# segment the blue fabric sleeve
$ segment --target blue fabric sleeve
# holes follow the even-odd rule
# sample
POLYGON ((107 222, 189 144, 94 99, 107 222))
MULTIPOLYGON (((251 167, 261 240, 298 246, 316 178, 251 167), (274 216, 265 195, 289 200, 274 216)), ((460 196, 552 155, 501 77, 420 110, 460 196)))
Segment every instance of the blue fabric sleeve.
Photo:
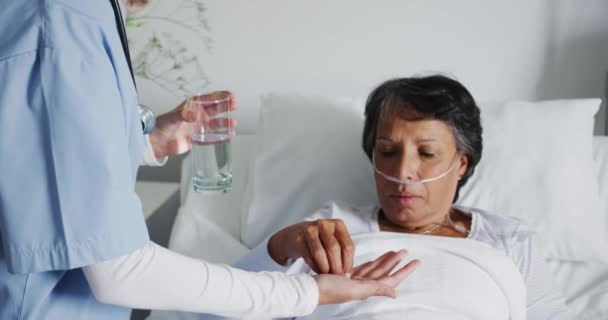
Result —
POLYGON ((137 169, 141 159, 143 137, 137 113, 136 96, 112 21, 111 10, 97 11, 100 18, 95 19, 60 3, 49 5, 32 19, 31 32, 38 32, 39 46, 33 50, 5 56, 0 62, 0 137, 0 230, 4 254, 8 262, 8 270, 13 273, 26 273, 43 271, 72 269, 129 253, 145 245, 149 240, 140 202, 134 190, 137 169))

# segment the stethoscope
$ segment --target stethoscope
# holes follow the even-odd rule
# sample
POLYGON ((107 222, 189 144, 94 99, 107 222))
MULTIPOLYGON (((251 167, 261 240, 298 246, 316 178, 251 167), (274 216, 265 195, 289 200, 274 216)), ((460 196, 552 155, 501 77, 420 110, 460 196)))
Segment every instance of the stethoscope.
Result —
MULTIPOLYGON (((117 27, 124 54, 126 59, 133 82, 133 83, 136 88, 136 83, 133 71, 126 34, 126 30, 123 21, 123 19, 118 0, 110 0, 114 13, 117 27)), ((151 109, 144 105, 140 104, 138 106, 140 119, 142 123, 142 129, 144 134, 150 133, 155 126, 155 118, 154 114, 151 109)))

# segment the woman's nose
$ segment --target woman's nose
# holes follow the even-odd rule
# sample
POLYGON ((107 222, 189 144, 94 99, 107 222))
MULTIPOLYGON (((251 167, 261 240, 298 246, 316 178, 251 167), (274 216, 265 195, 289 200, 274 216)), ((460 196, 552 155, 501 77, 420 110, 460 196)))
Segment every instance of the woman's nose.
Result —
POLYGON ((413 180, 417 178, 417 171, 418 161, 404 152, 399 159, 397 170, 397 177, 400 179, 409 180, 413 180))

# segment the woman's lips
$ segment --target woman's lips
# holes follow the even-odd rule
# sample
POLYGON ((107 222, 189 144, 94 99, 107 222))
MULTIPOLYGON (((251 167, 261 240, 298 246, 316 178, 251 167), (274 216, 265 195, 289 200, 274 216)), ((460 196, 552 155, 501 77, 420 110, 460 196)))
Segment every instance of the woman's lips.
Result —
POLYGON ((401 193, 399 194, 393 194, 390 196, 394 201, 403 206, 408 206, 412 204, 421 197, 418 196, 410 193, 401 193))

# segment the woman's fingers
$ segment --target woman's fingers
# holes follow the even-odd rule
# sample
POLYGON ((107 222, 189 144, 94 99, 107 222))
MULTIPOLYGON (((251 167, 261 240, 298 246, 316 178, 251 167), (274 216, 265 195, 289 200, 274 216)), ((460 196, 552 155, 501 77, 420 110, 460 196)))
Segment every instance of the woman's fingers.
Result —
POLYGON ((344 274, 352 271, 354 255, 354 245, 342 220, 325 220, 323 219, 304 223, 297 228, 297 235, 293 236, 291 247, 295 253, 290 253, 290 257, 302 257, 310 267, 318 273, 323 273, 344 274))
POLYGON ((328 259, 324 248, 319 238, 319 230, 313 225, 309 225, 304 231, 303 235, 304 235, 309 252, 318 268, 318 273, 330 273, 330 267, 328 259))
POLYGON ((391 287, 395 287, 411 274, 420 264, 420 260, 412 260, 407 264, 391 275, 379 279, 379 283, 380 282, 387 285, 391 287))
POLYGON ((368 272, 365 276, 368 279, 378 279, 389 275, 392 271, 403 259, 407 254, 407 250, 401 250, 391 255, 384 259, 380 262, 376 264, 374 268, 368 272))
POLYGON ((351 273, 353 268, 354 260, 355 249, 354 244, 346 227, 342 220, 336 220, 335 225, 335 236, 341 248, 342 264, 344 274, 345 273, 351 273))
POLYGON ((361 273, 362 275, 362 270, 365 270, 372 262, 373 261, 368 261, 358 266, 353 268, 351 274, 351 278, 355 279, 356 278, 361 278, 360 275, 361 273))
MULTIPOLYGON (((390 276, 385 277, 378 280, 368 279, 354 279, 336 275, 322 275, 314 276, 319 288, 319 304, 328 304, 339 303, 354 300, 359 300, 366 299, 373 296, 383 296, 396 298, 396 287, 411 274, 420 262, 418 260, 414 260, 390 276)), ((392 257, 400 255, 397 253, 387 254, 392 257)), ((369 265, 374 264, 370 261, 369 265)), ((387 260, 386 263, 391 262, 387 260)))
POLYGON ((315 273, 320 274, 322 273, 318 267, 314 259, 310 254, 307 249, 301 256, 307 264, 315 273))
POLYGON ((335 274, 343 274, 342 255, 342 251, 338 240, 334 237, 333 226, 327 223, 319 223, 319 237, 325 249, 326 256, 327 256, 330 268, 330 273, 335 274))
POLYGON ((384 260, 391 257, 393 255, 397 253, 393 251, 389 251, 374 260, 370 261, 367 262, 357 267, 353 273, 352 277, 355 278, 366 278, 367 274, 376 268, 376 266, 384 260))

